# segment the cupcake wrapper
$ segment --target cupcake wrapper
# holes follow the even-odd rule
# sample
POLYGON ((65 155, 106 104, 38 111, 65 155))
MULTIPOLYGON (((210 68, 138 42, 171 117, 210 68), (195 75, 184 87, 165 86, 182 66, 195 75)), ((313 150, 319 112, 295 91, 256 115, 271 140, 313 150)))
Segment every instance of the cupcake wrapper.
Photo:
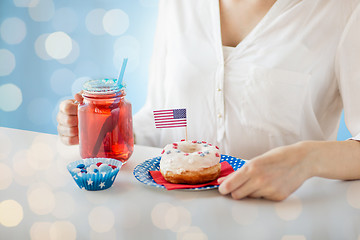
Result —
POLYGON ((79 160, 71 163, 67 165, 67 168, 72 177, 79 187, 80 189, 84 189, 92 191, 104 190, 112 186, 112 185, 115 180, 120 168, 121 168, 122 164, 120 161, 114 159, 106 158, 86 158, 88 159, 79 160), (117 168, 110 171, 111 172, 85 173, 78 173, 71 171, 74 169, 80 164, 82 163, 86 166, 97 163, 100 162, 107 164, 115 165, 117 168))

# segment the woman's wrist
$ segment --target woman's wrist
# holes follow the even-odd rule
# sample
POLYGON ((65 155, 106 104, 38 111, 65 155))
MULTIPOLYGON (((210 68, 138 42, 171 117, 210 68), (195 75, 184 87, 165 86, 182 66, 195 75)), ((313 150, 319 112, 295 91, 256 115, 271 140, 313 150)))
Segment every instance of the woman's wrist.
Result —
POLYGON ((306 178, 310 178, 318 175, 321 170, 321 169, 318 168, 319 164, 319 143, 321 142, 311 141, 302 141, 295 144, 294 147, 297 149, 296 152, 300 160, 300 162, 306 178))
POLYGON ((320 176, 324 174, 324 167, 323 163, 324 161, 326 148, 324 145, 325 142, 317 141, 304 141, 299 144, 301 149, 302 149, 303 154, 303 158, 304 164, 305 164, 308 171, 309 177, 310 178, 311 177, 320 176))
POLYGON ((306 141, 297 143, 297 148, 303 159, 303 162, 309 178, 314 176, 334 179, 341 179, 345 180, 354 179, 360 179, 360 174, 358 170, 360 167, 360 142, 352 140, 348 140, 346 141, 306 141))

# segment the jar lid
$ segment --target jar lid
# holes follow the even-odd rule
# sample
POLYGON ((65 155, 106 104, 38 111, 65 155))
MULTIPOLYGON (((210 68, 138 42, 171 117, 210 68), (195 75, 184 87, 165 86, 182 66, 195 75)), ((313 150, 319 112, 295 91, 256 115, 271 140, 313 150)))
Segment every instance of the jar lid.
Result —
POLYGON ((109 94, 118 92, 124 89, 126 87, 122 84, 118 84, 117 81, 117 79, 98 79, 96 80, 92 80, 86 81, 83 85, 83 90, 86 92, 94 94, 109 94))

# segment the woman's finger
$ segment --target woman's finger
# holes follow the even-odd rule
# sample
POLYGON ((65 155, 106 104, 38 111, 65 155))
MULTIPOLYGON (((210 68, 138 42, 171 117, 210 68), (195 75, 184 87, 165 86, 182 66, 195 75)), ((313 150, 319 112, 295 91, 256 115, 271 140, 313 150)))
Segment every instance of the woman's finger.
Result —
POLYGON ((248 195, 248 197, 253 198, 267 198, 265 197, 269 194, 264 193, 267 191, 265 190, 264 192, 264 189, 259 189, 257 190, 252 193, 248 195))
POLYGON ((75 145, 79 144, 79 137, 77 136, 71 137, 61 136, 60 134, 60 138, 63 143, 67 145, 75 145))
POLYGON ((57 116, 57 122, 61 125, 69 127, 73 127, 78 126, 78 117, 75 115, 69 115, 65 114, 60 111, 57 116))
MULTIPOLYGON (((249 180, 236 189, 232 191, 231 190, 231 195, 233 199, 242 199, 246 197, 248 197, 252 194, 256 192, 259 188, 259 187, 254 181, 250 179, 251 180, 249 180)), ((261 196, 260 193, 259 196, 261 196)))
POLYGON ((71 127, 66 126, 59 124, 58 124, 57 128, 59 135, 67 137, 71 137, 78 136, 78 128, 77 126, 71 127))
POLYGON ((223 179, 220 179, 221 183, 219 187, 219 192, 224 195, 231 193, 233 191, 238 188, 248 180, 248 178, 245 173, 247 171, 243 170, 247 167, 245 165, 244 167, 232 173, 223 179))
POLYGON ((218 184, 221 184, 226 178, 227 177, 222 177, 217 179, 218 184))
POLYGON ((67 115, 77 115, 78 107, 78 106, 73 99, 69 99, 61 102, 59 108, 60 112, 61 112, 67 115))
POLYGON ((82 103, 83 102, 83 98, 82 95, 83 91, 78 92, 80 93, 75 94, 75 96, 74 97, 77 102, 82 103))

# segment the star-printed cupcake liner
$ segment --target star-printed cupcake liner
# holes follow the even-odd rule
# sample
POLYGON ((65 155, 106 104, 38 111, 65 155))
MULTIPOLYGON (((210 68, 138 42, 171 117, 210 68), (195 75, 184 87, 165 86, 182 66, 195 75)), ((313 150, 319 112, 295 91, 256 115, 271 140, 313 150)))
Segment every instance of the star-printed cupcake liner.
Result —
POLYGON ((123 163, 115 159, 107 158, 88 158, 69 163, 67 166, 67 168, 72 177, 80 189, 84 189, 92 191, 104 190, 111 187, 123 163))

